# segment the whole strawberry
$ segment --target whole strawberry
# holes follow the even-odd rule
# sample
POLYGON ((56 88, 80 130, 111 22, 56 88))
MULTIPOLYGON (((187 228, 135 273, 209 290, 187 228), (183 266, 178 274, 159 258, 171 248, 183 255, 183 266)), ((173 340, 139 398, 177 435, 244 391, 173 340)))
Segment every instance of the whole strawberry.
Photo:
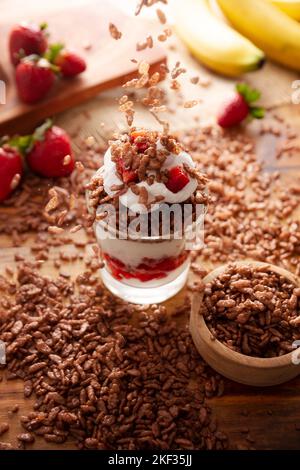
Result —
POLYGON ((235 126, 239 124, 243 121, 249 116, 259 119, 264 118, 264 109, 260 107, 252 106, 251 104, 256 101, 260 98, 260 91, 252 89, 245 83, 241 83, 236 85, 236 90, 227 100, 222 106, 217 118, 217 121, 220 126, 224 128, 229 128, 235 126))
POLYGON ((48 61, 56 67, 58 72, 64 77, 68 78, 73 77, 83 72, 86 68, 86 62, 81 56, 74 52, 65 48, 64 44, 60 43, 56 43, 50 45, 45 55, 48 61))
POLYGON ((84 59, 76 53, 68 50, 63 50, 57 57, 55 61, 55 65, 59 66, 59 70, 63 77, 70 78, 68 77, 73 77, 83 72, 86 68, 86 63, 84 59))
POLYGON ((13 148, 8 145, 4 145, 3 147, 0 147, 0 202, 4 201, 12 192, 18 185, 21 179, 23 172, 22 158, 21 155, 17 149, 13 148))
POLYGON ((20 23, 22 24, 15 25, 12 29, 9 36, 9 47, 10 59, 13 65, 17 65, 20 61, 21 58, 29 55, 34 54, 42 55, 46 51, 48 44, 47 35, 46 31, 47 25, 45 24, 38 25, 34 24, 20 23))
POLYGON ((32 55, 25 58, 17 65, 16 72, 16 83, 19 96, 22 101, 29 104, 34 103, 44 98, 53 86, 55 79, 55 75, 53 71, 53 68, 49 62, 45 59, 35 55, 32 55))
POLYGON ((74 169, 75 163, 69 136, 63 129, 57 126, 53 126, 51 121, 47 120, 43 125, 36 129, 35 133, 33 134, 31 147, 27 152, 27 163, 32 171, 44 177, 61 177, 70 175, 74 169))

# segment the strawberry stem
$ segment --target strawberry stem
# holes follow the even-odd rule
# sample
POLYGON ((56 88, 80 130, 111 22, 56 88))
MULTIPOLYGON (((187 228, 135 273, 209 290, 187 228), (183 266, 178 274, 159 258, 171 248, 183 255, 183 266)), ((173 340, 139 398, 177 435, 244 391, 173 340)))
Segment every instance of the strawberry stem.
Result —
POLYGON ((36 128, 33 134, 26 135, 22 136, 16 135, 9 139, 5 138, 1 139, 1 145, 7 144, 11 147, 17 148, 21 155, 24 156, 30 152, 35 142, 44 140, 45 135, 46 131, 52 127, 53 123, 51 119, 47 119, 42 125, 36 128))
POLYGON ((44 140, 45 136, 45 133, 53 126, 53 122, 51 119, 47 119, 43 124, 36 128, 33 134, 32 133, 33 142, 40 141, 44 140))
POLYGON ((245 100, 249 106, 249 113, 251 117, 258 119, 262 119, 265 115, 265 111, 263 107, 257 106, 252 106, 250 105, 259 99, 261 95, 260 91, 256 89, 252 89, 250 86, 245 83, 239 83, 237 84, 236 85, 236 90, 245 100))
POLYGON ((252 106, 254 107, 250 107, 249 112, 251 117, 255 118, 256 119, 262 119, 265 115, 265 111, 263 107, 258 107, 252 106))
POLYGON ((45 22, 44 22, 40 24, 40 29, 41 31, 45 31, 48 27, 48 24, 45 22))
POLYGON ((44 56, 51 64, 55 64, 55 62, 57 58, 60 53, 64 48, 64 44, 62 43, 56 43, 50 45, 44 56))
POLYGON ((11 147, 16 148, 20 153, 23 156, 31 150, 33 144, 33 140, 32 135, 19 136, 17 135, 18 136, 14 136, 6 143, 11 147))
POLYGON ((253 89, 248 85, 245 83, 239 83, 237 84, 236 85, 236 89, 239 94, 242 95, 248 104, 252 103, 256 101, 260 98, 261 94, 259 90, 255 89, 253 89))

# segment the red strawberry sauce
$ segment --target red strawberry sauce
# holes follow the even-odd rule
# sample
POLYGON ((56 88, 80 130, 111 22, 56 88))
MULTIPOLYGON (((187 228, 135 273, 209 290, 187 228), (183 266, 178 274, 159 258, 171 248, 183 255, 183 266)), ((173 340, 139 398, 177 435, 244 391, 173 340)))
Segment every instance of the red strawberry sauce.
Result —
POLYGON ((145 282, 166 277, 170 271, 177 269, 180 265, 184 263, 188 256, 188 252, 185 251, 176 257, 168 257, 158 260, 148 258, 144 258, 142 263, 140 263, 136 268, 128 268, 122 261, 110 256, 105 252, 103 256, 109 268, 111 273, 116 279, 120 280, 124 278, 127 279, 137 279, 142 282, 145 282))

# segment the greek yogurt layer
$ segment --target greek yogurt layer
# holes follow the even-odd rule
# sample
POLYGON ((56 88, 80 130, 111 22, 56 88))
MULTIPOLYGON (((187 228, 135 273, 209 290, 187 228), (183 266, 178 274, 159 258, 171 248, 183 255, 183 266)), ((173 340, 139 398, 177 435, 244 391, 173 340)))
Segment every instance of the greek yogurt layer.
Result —
POLYGON ((175 257, 184 250, 185 244, 185 239, 173 239, 161 241, 152 241, 150 237, 147 241, 129 240, 107 237, 107 232, 105 232, 103 224, 98 223, 95 228, 96 237, 98 242, 101 246, 102 252, 108 254, 112 257, 122 261, 126 265, 130 267, 135 267, 139 265, 145 257, 155 260, 166 258, 175 257))

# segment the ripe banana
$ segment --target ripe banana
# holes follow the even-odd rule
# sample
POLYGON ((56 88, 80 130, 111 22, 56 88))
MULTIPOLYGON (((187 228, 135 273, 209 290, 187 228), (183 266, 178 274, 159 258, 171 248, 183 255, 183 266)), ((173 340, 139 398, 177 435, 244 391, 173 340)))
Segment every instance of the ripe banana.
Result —
POLYGON ((175 27, 178 34, 190 49, 194 56, 202 62, 208 67, 213 70, 227 76, 238 76, 247 72, 258 69, 264 62, 265 58, 263 52, 221 20, 214 15, 209 6, 209 0, 176 0, 173 5, 173 11, 175 18, 175 27))
POLYGON ((289 16, 299 21, 300 19, 300 1, 298 0, 268 0, 278 8, 284 12, 289 16))
POLYGON ((219 6, 232 25, 242 34, 252 41, 266 53, 272 59, 293 69, 300 71, 300 25, 266 0, 217 0, 219 6))

